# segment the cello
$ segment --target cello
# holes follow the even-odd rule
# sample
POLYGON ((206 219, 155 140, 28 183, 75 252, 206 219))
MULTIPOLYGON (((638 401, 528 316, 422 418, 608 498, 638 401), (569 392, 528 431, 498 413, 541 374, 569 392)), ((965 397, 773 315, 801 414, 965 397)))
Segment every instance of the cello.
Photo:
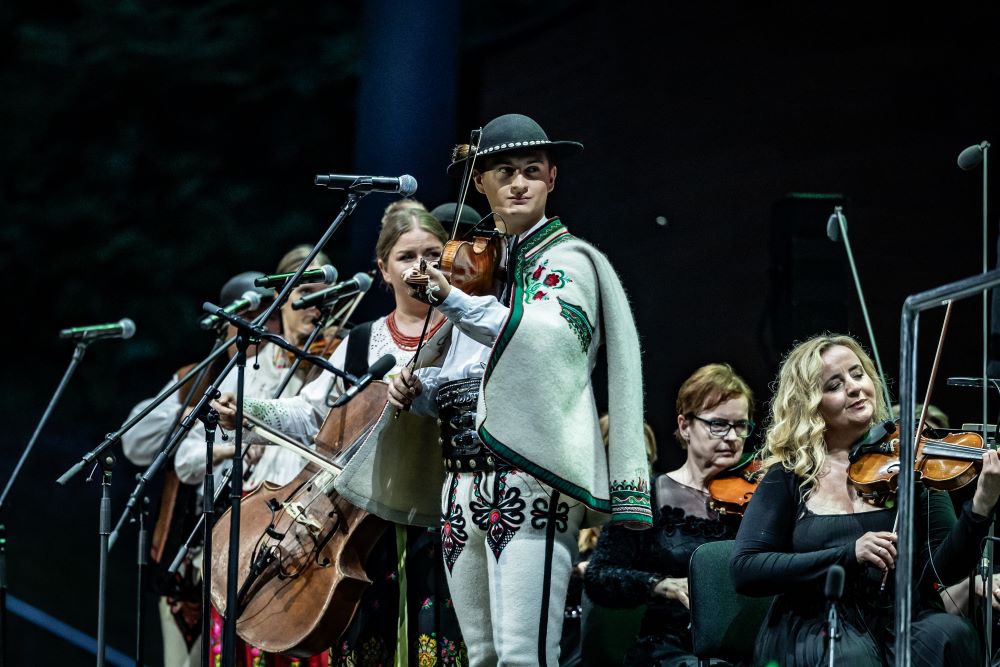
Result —
MULTIPOLYGON (((266 482, 242 499, 236 632, 242 640, 269 652, 305 657, 321 653, 347 629, 370 582, 363 567, 369 553, 389 523, 352 505, 333 490, 333 482, 338 472, 356 452, 380 416, 385 405, 386 383, 375 380, 345 405, 332 409, 316 437, 316 452, 298 477, 282 487, 266 482)), ((212 602, 221 613, 226 613, 227 554, 224 547, 229 537, 229 522, 222 517, 213 529, 212 602)), ((286 443, 294 448, 309 450, 300 444, 286 443)))

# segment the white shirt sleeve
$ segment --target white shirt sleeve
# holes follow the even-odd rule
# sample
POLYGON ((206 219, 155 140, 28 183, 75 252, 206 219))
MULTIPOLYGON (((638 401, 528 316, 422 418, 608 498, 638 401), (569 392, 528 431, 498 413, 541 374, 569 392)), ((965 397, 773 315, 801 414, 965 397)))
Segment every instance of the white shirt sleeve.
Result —
MULTIPOLYGON (((305 386, 297 396, 278 399, 246 399, 244 405, 245 411, 271 427, 303 443, 310 442, 319 430, 329 410, 329 404, 344 392, 343 380, 324 370, 320 376, 305 386)), ((337 368, 344 368, 349 335, 338 346, 330 358, 330 363, 337 368)))
POLYGON ((440 373, 442 369, 438 367, 426 367, 415 370, 414 374, 420 379, 423 391, 413 400, 410 407, 410 411, 416 415, 436 417, 438 413, 436 405, 436 397, 438 389, 440 385, 440 373))
MULTIPOLYGON (((128 431, 121 436, 123 452, 130 462, 139 466, 147 466, 152 462, 164 443, 169 430, 181 407, 178 393, 176 391, 128 431)), ((142 401, 133 408, 129 416, 130 420, 151 404, 153 398, 142 401)), ((177 381, 176 374, 164 389, 177 381)))
POLYGON ((447 298, 438 306, 438 310, 452 321, 458 329, 480 344, 491 347, 501 331, 509 313, 509 308, 500 303, 495 296, 469 296, 457 288, 452 287, 447 298))

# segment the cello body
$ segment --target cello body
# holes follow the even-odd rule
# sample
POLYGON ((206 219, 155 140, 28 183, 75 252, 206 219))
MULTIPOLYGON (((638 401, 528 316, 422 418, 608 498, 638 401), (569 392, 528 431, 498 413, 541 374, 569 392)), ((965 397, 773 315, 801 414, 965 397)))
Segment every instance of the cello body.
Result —
MULTIPOLYGON (((294 480, 283 486, 266 483, 242 498, 240 524, 237 635, 246 642, 269 652, 304 657, 318 654, 330 647, 347 629, 370 582, 363 567, 370 552, 389 523, 350 504, 332 489, 336 474, 310 463, 294 480)), ((346 404, 331 411, 316 438, 317 451, 342 467, 374 426, 385 406, 386 384, 376 380, 346 404)), ((230 525, 228 510, 213 528, 212 601, 221 614, 226 614, 227 561, 230 525)))

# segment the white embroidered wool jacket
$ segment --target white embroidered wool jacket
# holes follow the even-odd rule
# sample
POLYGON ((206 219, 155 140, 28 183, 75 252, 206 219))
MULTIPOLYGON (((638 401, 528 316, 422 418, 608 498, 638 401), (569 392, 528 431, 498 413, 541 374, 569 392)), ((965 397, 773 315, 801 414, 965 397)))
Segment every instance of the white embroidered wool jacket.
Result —
MULTIPOLYGON (((553 218, 524 238, 515 248, 512 263, 515 278, 508 315, 490 353, 479 399, 477 426, 484 443, 502 458, 588 507, 584 525, 598 524, 610 517, 613 522, 639 527, 651 526, 647 466, 642 424, 643 402, 639 342, 631 312, 619 279, 605 256, 587 243, 572 236, 558 218, 553 218), (607 450, 600 433, 591 377, 604 331, 608 360, 610 436, 607 450)), ((370 437, 336 482, 338 490, 350 501, 391 521, 435 525, 439 522, 440 486, 430 482, 445 479, 435 421, 405 413, 395 420, 388 409, 370 437)))

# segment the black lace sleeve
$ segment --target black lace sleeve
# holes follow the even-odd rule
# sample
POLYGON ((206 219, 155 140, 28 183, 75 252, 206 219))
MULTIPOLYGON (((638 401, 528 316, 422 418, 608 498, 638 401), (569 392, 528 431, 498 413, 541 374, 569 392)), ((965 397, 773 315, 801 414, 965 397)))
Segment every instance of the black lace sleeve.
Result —
POLYGON ((636 569, 636 565, 644 549, 649 531, 638 531, 619 526, 609 525, 604 528, 585 572, 584 581, 587 594, 597 604, 611 608, 631 608, 641 605, 648 600, 653 580, 659 581, 663 577, 658 573, 636 569))
POLYGON ((740 594, 762 596, 813 589, 821 590, 829 567, 834 564, 840 564, 850 573, 856 570, 852 544, 804 553, 793 553, 792 548, 792 534, 799 505, 795 476, 779 468, 773 468, 762 480, 749 504, 737 535, 731 562, 731 571, 736 589, 740 594))

